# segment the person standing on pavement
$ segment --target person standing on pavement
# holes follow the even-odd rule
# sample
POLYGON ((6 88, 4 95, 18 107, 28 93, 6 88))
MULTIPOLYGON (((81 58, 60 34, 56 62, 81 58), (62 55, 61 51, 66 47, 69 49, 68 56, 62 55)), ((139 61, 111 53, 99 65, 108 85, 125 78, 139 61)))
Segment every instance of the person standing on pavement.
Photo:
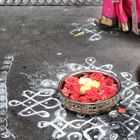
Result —
POLYGON ((132 29, 138 36, 140 32, 140 0, 103 0, 102 15, 100 19, 96 20, 97 25, 101 26, 99 27, 108 28, 119 27, 122 31, 127 32, 131 31, 132 29))

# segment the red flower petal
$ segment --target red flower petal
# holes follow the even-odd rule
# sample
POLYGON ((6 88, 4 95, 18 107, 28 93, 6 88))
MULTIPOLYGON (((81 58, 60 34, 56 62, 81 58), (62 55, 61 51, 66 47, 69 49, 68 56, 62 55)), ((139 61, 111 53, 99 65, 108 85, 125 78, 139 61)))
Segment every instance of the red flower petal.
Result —
POLYGON ((91 73, 84 73, 82 77, 86 78, 90 78, 91 80, 95 80, 99 82, 100 82, 100 84, 99 88, 94 88, 93 86, 90 90, 86 90, 84 93, 80 91, 81 85, 79 84, 79 80, 81 77, 80 78, 73 76, 67 77, 65 80, 65 84, 62 90, 63 94, 71 99, 75 101, 86 102, 95 102, 101 100, 105 100, 111 98, 117 93, 118 89, 116 82, 111 77, 98 72, 95 72, 91 73))

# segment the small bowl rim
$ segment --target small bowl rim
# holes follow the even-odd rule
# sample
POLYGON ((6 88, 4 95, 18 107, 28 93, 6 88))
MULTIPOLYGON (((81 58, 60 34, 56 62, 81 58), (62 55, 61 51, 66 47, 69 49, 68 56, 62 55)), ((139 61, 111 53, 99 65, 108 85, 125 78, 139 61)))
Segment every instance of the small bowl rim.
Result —
POLYGON ((78 71, 72 72, 66 75, 59 81, 58 85, 58 89, 61 95, 68 100, 74 103, 84 105, 93 105, 97 104, 104 103, 110 100, 116 96, 118 95, 121 90, 121 83, 119 79, 115 76, 106 72, 99 70, 84 70, 82 71, 78 71), (106 100, 101 101, 101 100, 94 102, 81 102, 75 101, 65 96, 62 91, 62 88, 64 81, 67 77, 79 74, 85 73, 88 72, 86 73, 90 72, 88 73, 93 72, 98 72, 108 76, 110 76, 116 81, 118 88, 118 90, 114 96, 106 100))

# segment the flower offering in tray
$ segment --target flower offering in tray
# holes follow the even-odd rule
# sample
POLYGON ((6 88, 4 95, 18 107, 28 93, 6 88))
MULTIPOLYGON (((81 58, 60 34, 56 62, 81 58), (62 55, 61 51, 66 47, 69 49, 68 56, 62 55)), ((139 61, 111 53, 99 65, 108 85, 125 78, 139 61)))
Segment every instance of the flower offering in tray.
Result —
POLYGON ((105 111, 109 110, 114 106, 120 101, 120 97, 119 92, 121 88, 121 86, 120 82, 117 77, 114 76, 101 71, 79 71, 81 72, 76 72, 66 76, 59 82, 60 99, 61 99, 63 105, 65 105, 69 110, 77 112, 83 114, 90 114, 88 115, 98 114, 105 111))

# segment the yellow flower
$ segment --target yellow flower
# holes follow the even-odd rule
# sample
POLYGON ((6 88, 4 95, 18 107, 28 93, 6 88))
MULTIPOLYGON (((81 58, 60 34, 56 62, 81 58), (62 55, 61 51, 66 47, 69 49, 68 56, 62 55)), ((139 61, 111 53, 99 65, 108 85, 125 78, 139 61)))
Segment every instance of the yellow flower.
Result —
POLYGON ((90 90, 91 88, 91 86, 83 86, 85 85, 81 86, 80 90, 81 92, 85 92, 86 90, 90 90))
POLYGON ((83 85, 91 85, 92 83, 92 79, 88 78, 80 78, 79 83, 83 85))
POLYGON ((101 83, 95 80, 93 80, 89 78, 80 78, 79 83, 82 85, 80 89, 81 92, 85 92, 86 90, 90 90, 92 87, 97 88, 99 88, 100 84, 101 83))
POLYGON ((95 80, 92 82, 92 87, 99 88, 100 86, 100 82, 99 82, 95 80))

